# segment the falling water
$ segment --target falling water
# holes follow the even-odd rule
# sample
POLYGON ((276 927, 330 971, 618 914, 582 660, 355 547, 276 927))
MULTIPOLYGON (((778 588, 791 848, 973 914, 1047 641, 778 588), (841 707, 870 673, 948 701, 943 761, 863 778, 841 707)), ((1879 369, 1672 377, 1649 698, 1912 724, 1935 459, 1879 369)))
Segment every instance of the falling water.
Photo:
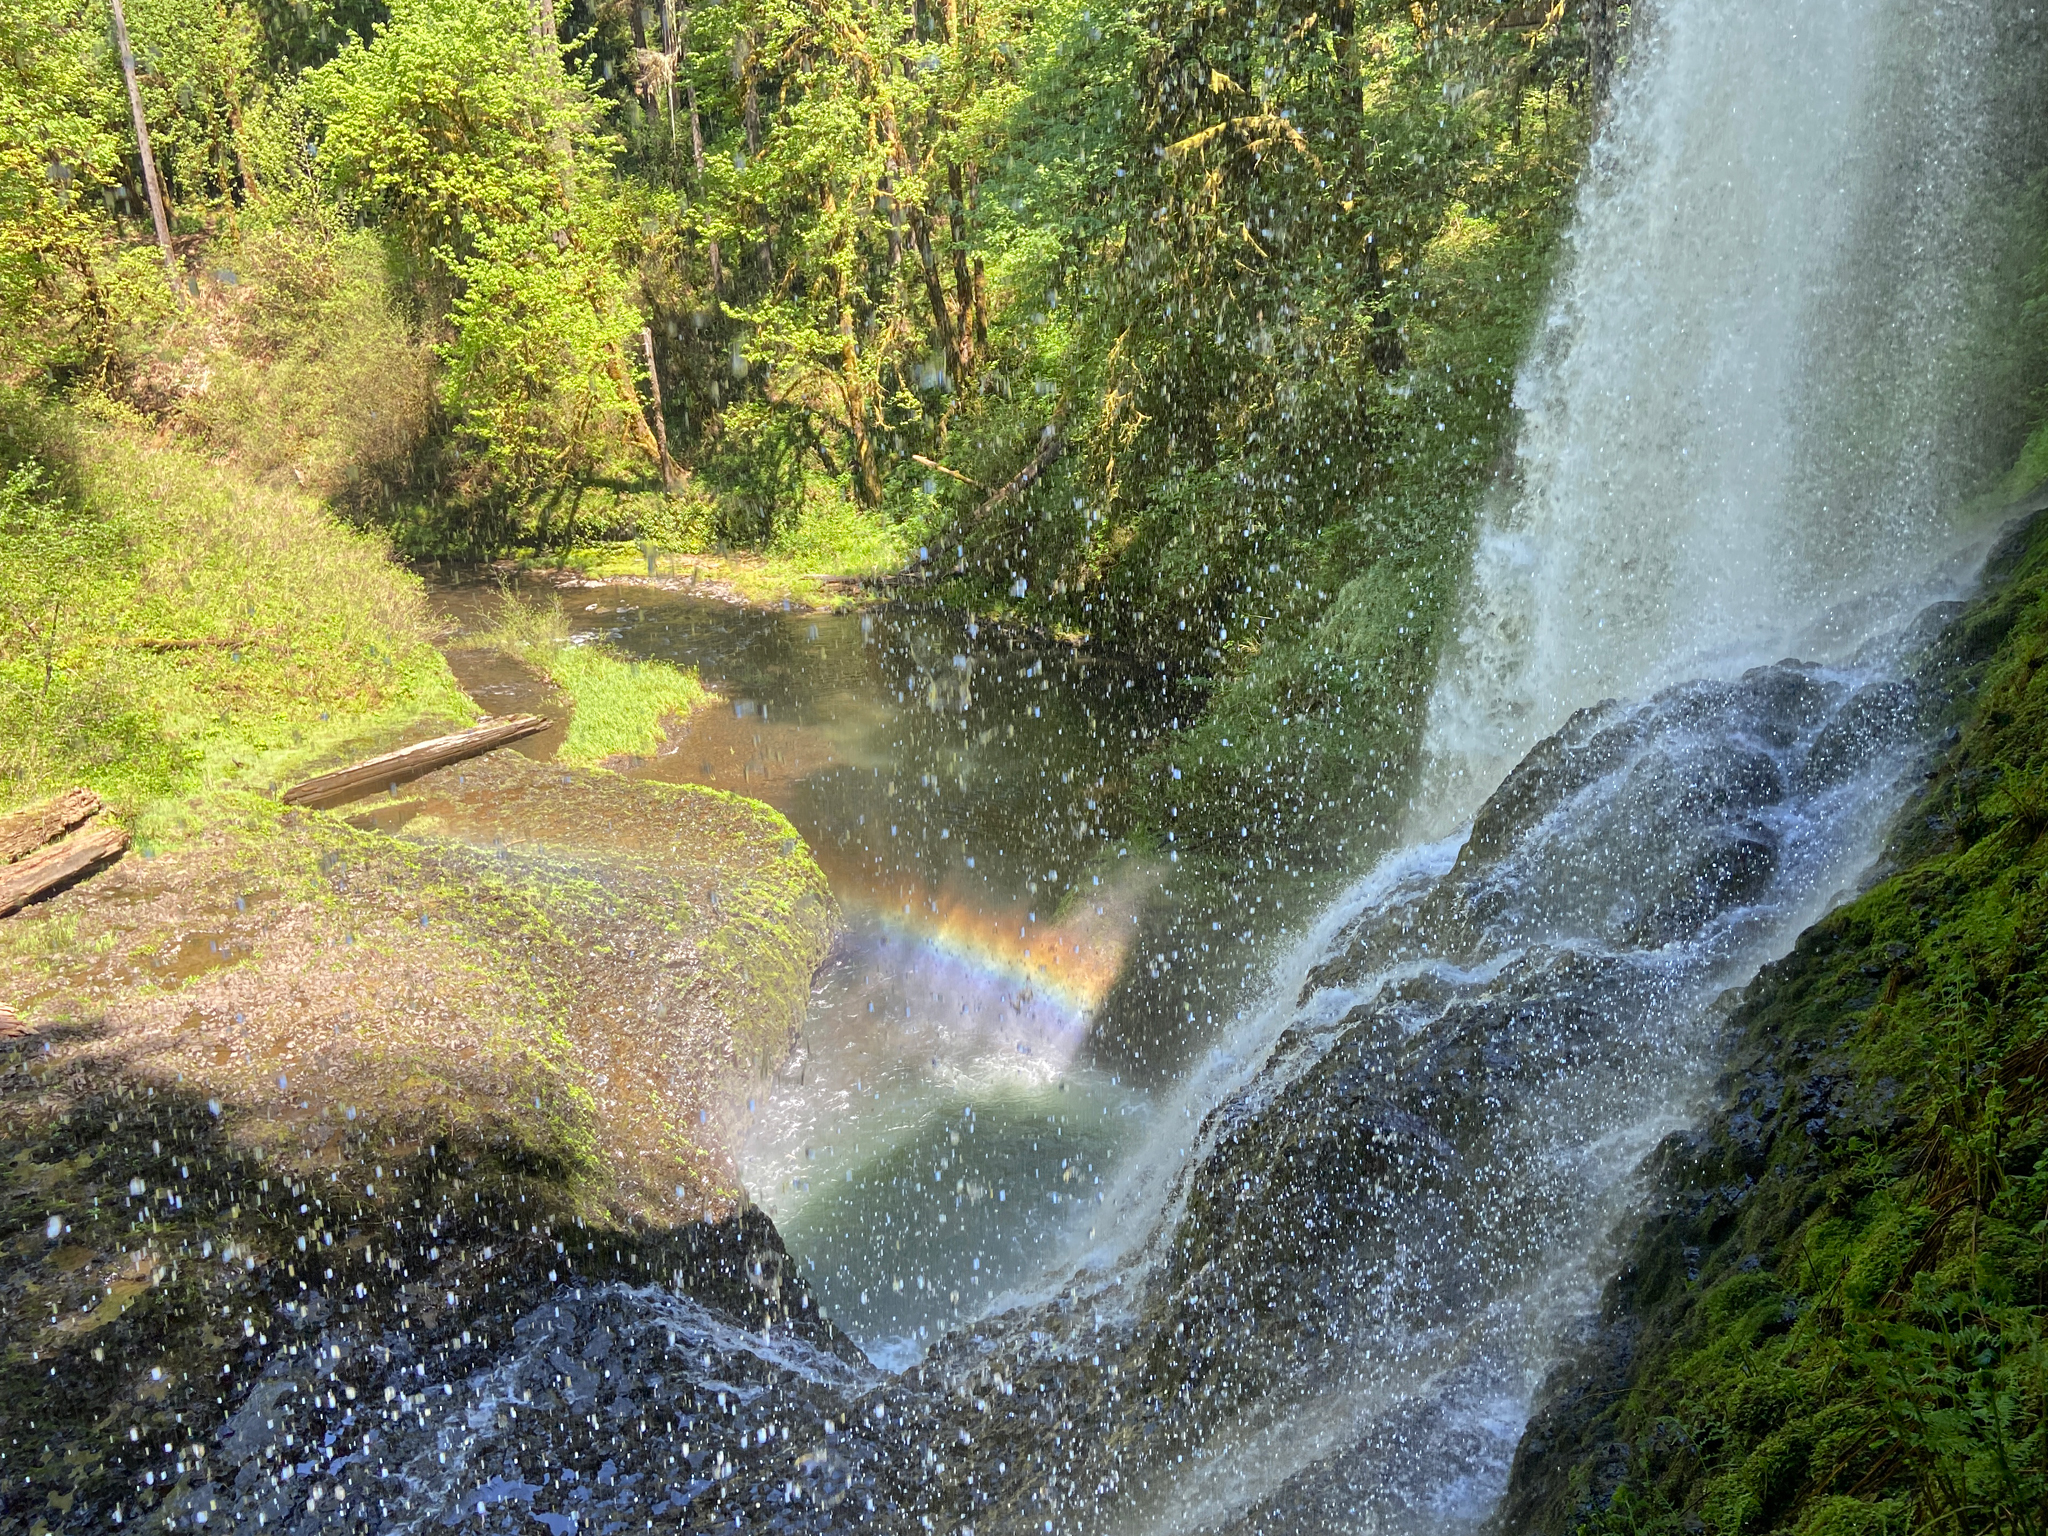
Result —
POLYGON ((1996 127, 1985 95, 1996 30, 1986 7, 1927 8, 1852 0, 1785 6, 1758 0, 1670 0, 1636 31, 1635 55, 1590 160, 1553 303, 1514 390, 1522 421, 1515 482, 1483 518, 1462 618, 1430 712, 1417 825, 1436 833, 1460 823, 1513 762, 1575 709, 1605 697, 1638 698, 1689 677, 1725 676, 1785 656, 1837 658, 1969 578, 1952 510, 1982 458, 1983 308, 2003 231, 1985 196, 1996 127))
POLYGON ((1911 760, 1926 700, 1902 676, 1942 609, 1971 585, 1990 530, 1958 511, 1984 474, 1984 336, 2000 229, 1991 198, 1995 19, 1972 9, 1671 1, 1636 28, 1634 56, 1595 148, 1550 310, 1517 382, 1516 470, 1483 513, 1463 605, 1428 718, 1409 842, 1350 892, 1278 972, 1271 1003, 1219 1046, 1116 1194, 1115 1239, 1082 1259, 1099 1316, 1189 1364, 1174 1453, 1081 1526, 1109 1531, 1466 1529, 1492 1509, 1538 1384, 1603 1278, 1603 1239, 1627 1210, 1645 1154, 1686 1119, 1711 1073, 1717 996, 1782 949, 1867 867, 1911 760))

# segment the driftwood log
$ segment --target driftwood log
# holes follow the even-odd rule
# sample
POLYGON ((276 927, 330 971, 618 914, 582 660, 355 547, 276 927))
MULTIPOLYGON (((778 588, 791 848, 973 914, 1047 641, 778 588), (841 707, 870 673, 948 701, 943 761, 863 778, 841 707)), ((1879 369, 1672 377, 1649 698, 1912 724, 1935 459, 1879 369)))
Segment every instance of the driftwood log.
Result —
POLYGON ((438 767, 473 757, 549 728, 551 721, 539 716, 517 715, 486 719, 468 730, 425 741, 345 767, 289 787, 280 797, 285 803, 320 808, 331 806, 411 780, 438 767))
POLYGON ((87 821, 101 809, 100 797, 88 789, 76 788, 41 804, 0 817, 0 863, 12 863, 87 821))
POLYGON ((89 827, 66 840, 44 848, 16 862, 0 868, 0 916, 11 914, 32 900, 52 892, 81 875, 118 858, 128 847, 129 837, 125 831, 109 826, 89 827))

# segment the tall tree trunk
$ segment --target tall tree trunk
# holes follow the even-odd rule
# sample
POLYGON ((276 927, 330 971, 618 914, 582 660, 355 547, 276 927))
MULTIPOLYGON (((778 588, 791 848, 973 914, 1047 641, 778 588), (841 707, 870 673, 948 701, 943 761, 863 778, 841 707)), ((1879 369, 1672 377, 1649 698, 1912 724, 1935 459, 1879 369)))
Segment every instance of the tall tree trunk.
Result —
POLYGON ((900 273, 903 262, 903 236, 904 222, 901 201, 896 194, 894 177, 883 175, 878 180, 878 192, 888 200, 889 227, 888 232, 888 265, 892 277, 900 273))
POLYGON ((852 306, 847 303, 845 274, 841 272, 835 278, 836 295, 840 303, 839 330, 842 339, 841 368, 838 386, 844 403, 855 499, 865 506, 877 506, 882 498, 882 477, 866 414, 866 390, 861 379, 852 306))
POLYGON ((977 324, 975 309, 975 286, 968 266, 968 238, 966 198, 962 170, 957 162, 948 165, 948 180, 951 202, 948 215, 957 315, 953 329, 958 385, 963 388, 977 354, 977 334, 986 334, 977 324))
MULTIPOLYGON (((543 70, 559 91, 564 82, 555 0, 529 0, 534 42, 533 53, 543 70)), ((574 202, 573 151, 566 128, 558 128, 550 135, 550 148, 555 158, 565 203, 574 202)))
POLYGON ((1589 85, 1597 111, 1607 99, 1612 72, 1618 57, 1620 21, 1618 0, 1590 0, 1585 22, 1588 51, 1589 85))
POLYGON ((678 11, 676 51, 677 55, 676 72, 682 77, 688 116, 694 169, 700 181, 705 171, 704 144, 694 82, 689 70, 690 9, 686 3, 678 11))
POLYGON ((660 9, 661 43, 662 52, 670 59, 671 65, 665 84, 664 95, 670 130, 672 149, 678 141, 677 103, 675 84, 675 72, 680 66, 674 0, 661 0, 660 9))
MULTIPOLYGON (((689 41, 691 20, 689 6, 685 4, 679 8, 677 21, 676 70, 683 80, 685 102, 688 115, 693 166, 697 190, 701 196, 705 167, 704 143, 694 81, 690 71, 689 41)), ((721 253, 718 241, 714 238, 708 242, 708 262, 710 282, 714 294, 723 286, 721 253)))
POLYGON ((978 253, 973 259, 972 272, 974 307, 973 338, 978 355, 986 356, 988 345, 986 324, 988 312, 988 302, 985 276, 982 258, 978 253))
POLYGON ((667 437, 660 382, 651 329, 643 326, 642 337, 646 363, 649 375, 653 422, 658 451, 658 459, 664 492, 673 490, 674 478, 667 437))
POLYGON ((148 134, 122 0, 110 0, 115 26, 119 58, 125 81, 145 184, 156 236, 163 258, 167 276, 174 289, 179 285, 178 273, 171 245, 163 196, 148 134))
POLYGON ((742 87, 742 112, 745 140, 750 160, 759 153, 761 139, 760 110, 756 72, 753 66, 754 38, 750 29, 742 33, 735 41, 734 78, 742 87))
POLYGON ((913 206, 907 210, 912 236, 920 258, 919 263, 933 322, 935 340, 950 373, 958 378, 959 358, 951 315, 935 255, 932 249, 930 219, 924 209, 913 206))

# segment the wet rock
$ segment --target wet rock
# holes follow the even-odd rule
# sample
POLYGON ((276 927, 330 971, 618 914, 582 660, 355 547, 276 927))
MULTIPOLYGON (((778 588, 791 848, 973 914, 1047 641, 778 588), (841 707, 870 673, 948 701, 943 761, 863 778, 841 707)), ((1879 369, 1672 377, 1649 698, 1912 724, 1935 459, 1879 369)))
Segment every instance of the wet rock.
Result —
POLYGON ((1794 776, 1802 793, 1812 794, 1845 780, 1882 755, 1899 751, 1918 737, 1923 709, 1919 690, 1909 682, 1900 680, 1875 683, 1858 690, 1844 710, 1821 732, 1794 776))

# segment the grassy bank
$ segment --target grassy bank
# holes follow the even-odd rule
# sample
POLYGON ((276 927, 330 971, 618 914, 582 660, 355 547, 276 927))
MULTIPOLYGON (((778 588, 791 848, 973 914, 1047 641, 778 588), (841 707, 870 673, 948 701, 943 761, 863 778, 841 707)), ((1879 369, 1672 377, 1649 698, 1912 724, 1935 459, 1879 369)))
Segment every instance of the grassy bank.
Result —
POLYGON ((382 538, 349 530, 305 496, 267 489, 175 449, 152 446, 131 419, 98 419, 16 398, 0 401, 0 591, 7 592, 7 622, 0 630, 0 801, 14 802, 76 782, 88 784, 126 815, 202 790, 268 787, 352 739, 378 737, 418 721, 466 722, 476 715, 431 643, 432 627, 419 583, 392 564, 382 538))
POLYGON ((666 663, 623 656, 604 644, 573 642, 558 598, 541 603, 525 603, 507 591, 501 598, 494 620, 486 629, 462 635, 457 644, 505 652, 548 681, 564 696, 573 712, 556 760, 579 766, 653 752, 665 739, 665 722, 682 720, 712 697, 692 669, 680 669, 666 663))
POLYGON ((491 1150, 638 1211, 659 1197, 718 1208, 736 1188, 721 1117, 726 1103, 782 1057, 833 919, 821 875, 786 820, 753 802, 707 790, 630 784, 596 765, 656 748, 665 727, 708 697, 693 674, 565 642, 559 612, 508 603, 493 641, 551 680, 572 716, 553 764, 502 751, 340 813, 282 811, 273 794, 291 780, 477 717, 442 656, 423 587, 379 538, 350 528, 313 502, 147 438, 121 414, 60 409, 8 401, 0 581, 9 603, 0 649, 0 810, 76 783, 91 786, 135 835, 136 852, 118 867, 0 924, 0 998, 36 1029, 80 1028, 94 1058, 145 1083, 188 1081, 289 1142, 303 1119, 353 1105, 394 1135, 491 1150), (664 1060, 682 1106, 596 1091, 617 1058, 664 1060), (649 1011, 658 1041, 612 1027, 649 1011))
POLYGON ((1893 1536, 1912 1531, 2038 1533, 2048 1502, 2048 951, 2048 518, 2036 517, 1991 573, 1991 593, 1967 612, 1944 642, 1960 735, 1896 826, 1890 877, 1801 936, 1793 954, 1757 977, 1730 1021, 1738 1044, 1719 1110, 1701 1133, 1669 1141, 1656 1160, 1654 1214, 1629 1244, 1597 1344, 1561 1371, 1522 1445, 1502 1525, 1505 1530, 1893 1536))

